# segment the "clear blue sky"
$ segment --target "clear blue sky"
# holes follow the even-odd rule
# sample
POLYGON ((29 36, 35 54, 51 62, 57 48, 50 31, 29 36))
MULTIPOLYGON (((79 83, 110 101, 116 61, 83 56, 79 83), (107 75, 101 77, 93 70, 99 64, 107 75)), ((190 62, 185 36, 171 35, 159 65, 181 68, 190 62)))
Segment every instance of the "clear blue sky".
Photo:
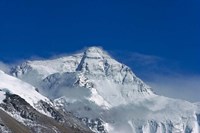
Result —
POLYGON ((137 52, 149 55, 153 55, 170 60, 177 61, 181 67, 182 71, 193 73, 200 73, 200 4, 199 0, 52 0, 0 0, 0 60, 6 62, 11 62, 20 59, 28 58, 34 56, 48 57, 57 54, 67 53, 79 50, 87 46, 99 45, 109 51, 137 52))

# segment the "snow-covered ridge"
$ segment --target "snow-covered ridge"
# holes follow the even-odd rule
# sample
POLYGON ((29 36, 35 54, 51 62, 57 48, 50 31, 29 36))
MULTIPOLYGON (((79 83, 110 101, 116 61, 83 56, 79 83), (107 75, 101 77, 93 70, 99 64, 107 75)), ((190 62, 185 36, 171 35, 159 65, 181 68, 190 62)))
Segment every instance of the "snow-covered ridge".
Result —
POLYGON ((41 100, 48 103, 51 103, 49 99, 45 97, 36 91, 36 88, 29 84, 21 80, 4 73, 4 72, 0 70, 0 88, 1 94, 6 93, 15 94, 21 97, 22 98, 27 102, 33 107, 35 107, 35 103, 36 104, 41 100))

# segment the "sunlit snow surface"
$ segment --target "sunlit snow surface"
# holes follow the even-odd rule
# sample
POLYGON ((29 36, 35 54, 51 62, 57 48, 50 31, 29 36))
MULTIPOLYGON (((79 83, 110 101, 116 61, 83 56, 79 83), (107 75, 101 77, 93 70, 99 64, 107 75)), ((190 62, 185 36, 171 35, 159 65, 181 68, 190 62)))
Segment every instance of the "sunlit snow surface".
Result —
POLYGON ((92 119, 101 118, 104 122, 104 126, 109 133, 185 133, 199 133, 199 126, 200 120, 199 115, 199 107, 186 101, 173 99, 156 95, 149 86, 144 83, 138 78, 134 74, 129 67, 116 61, 104 51, 100 48, 92 47, 81 53, 50 60, 30 61, 23 63, 11 71, 13 75, 39 88, 41 93, 54 100, 55 105, 62 107, 80 117, 87 117, 92 119))
POLYGON ((36 107, 37 103, 41 100, 47 102, 47 103, 51 103, 48 98, 45 97, 39 93, 35 90, 36 88, 29 84, 16 78, 4 73, 4 72, 0 70, 0 102, 2 103, 5 98, 5 95, 6 93, 15 94, 19 96, 25 100, 27 102, 33 107, 40 112, 46 115, 48 115, 47 114, 38 108, 36 107))

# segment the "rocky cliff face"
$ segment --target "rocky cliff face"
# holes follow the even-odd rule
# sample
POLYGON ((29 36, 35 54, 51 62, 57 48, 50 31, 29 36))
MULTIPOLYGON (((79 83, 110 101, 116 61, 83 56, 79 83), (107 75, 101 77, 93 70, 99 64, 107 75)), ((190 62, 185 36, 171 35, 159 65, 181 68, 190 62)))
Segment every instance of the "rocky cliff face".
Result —
MULTIPOLYGON (((39 132, 46 133, 58 133, 56 132, 64 133, 75 132, 79 133, 80 132, 84 133, 88 133, 92 132, 81 124, 81 122, 70 114, 64 114, 53 107, 47 103, 43 101, 40 101, 37 106, 39 106, 45 110, 51 117, 46 116, 42 114, 35 109, 23 99, 19 96, 14 94, 6 94, 6 97, 0 105, 1 109, 2 108, 1 112, 7 113, 13 117, 10 121, 17 121, 13 119, 15 118, 22 123, 16 122, 22 127, 24 128, 20 129, 17 129, 21 132, 26 129, 26 132, 39 133, 39 132)), ((15 132, 15 130, 11 128, 11 129, 8 127, 12 126, 10 125, 7 126, 3 124, 4 123, 2 120, 2 125, 3 125, 4 129, 1 129, 4 131, 15 132)), ((15 125, 12 125, 14 128, 15 125)))

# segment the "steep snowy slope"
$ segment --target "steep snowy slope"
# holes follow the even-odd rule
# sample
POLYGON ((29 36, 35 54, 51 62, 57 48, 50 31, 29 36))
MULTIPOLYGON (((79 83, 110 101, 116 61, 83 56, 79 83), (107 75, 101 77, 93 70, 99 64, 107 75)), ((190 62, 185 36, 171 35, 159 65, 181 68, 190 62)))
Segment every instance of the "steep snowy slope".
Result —
POLYGON ((36 90, 36 88, 29 84, 14 77, 10 76, 6 74, 2 71, 0 69, 0 91, 1 99, 0 101, 1 103, 5 96, 4 95, 4 94, 9 93, 18 95, 22 98, 26 100, 31 106, 35 107, 35 103, 36 105, 40 100, 44 101, 48 103, 51 103, 49 99, 43 96, 39 93, 36 90))
POLYGON ((13 133, 17 132, 44 133, 61 133, 59 132, 66 133, 73 133, 77 132, 88 133, 92 132, 82 124, 81 121, 76 118, 71 114, 67 112, 63 112, 55 109, 55 107, 51 101, 36 91, 37 89, 29 84, 14 77, 10 76, 6 74, 0 70, 0 124, 1 122, 0 128, 0 132, 6 132, 13 133))
POLYGON ((58 108, 64 109, 71 112, 81 119, 81 120, 95 132, 124 133, 199 133, 200 118, 199 107, 186 101, 172 99, 156 95, 148 85, 147 85, 134 74, 129 67, 120 63, 112 58, 104 51, 100 48, 96 47, 90 47, 81 53, 52 60, 28 61, 12 69, 11 74, 38 87, 41 93, 50 98, 53 99, 58 108))

